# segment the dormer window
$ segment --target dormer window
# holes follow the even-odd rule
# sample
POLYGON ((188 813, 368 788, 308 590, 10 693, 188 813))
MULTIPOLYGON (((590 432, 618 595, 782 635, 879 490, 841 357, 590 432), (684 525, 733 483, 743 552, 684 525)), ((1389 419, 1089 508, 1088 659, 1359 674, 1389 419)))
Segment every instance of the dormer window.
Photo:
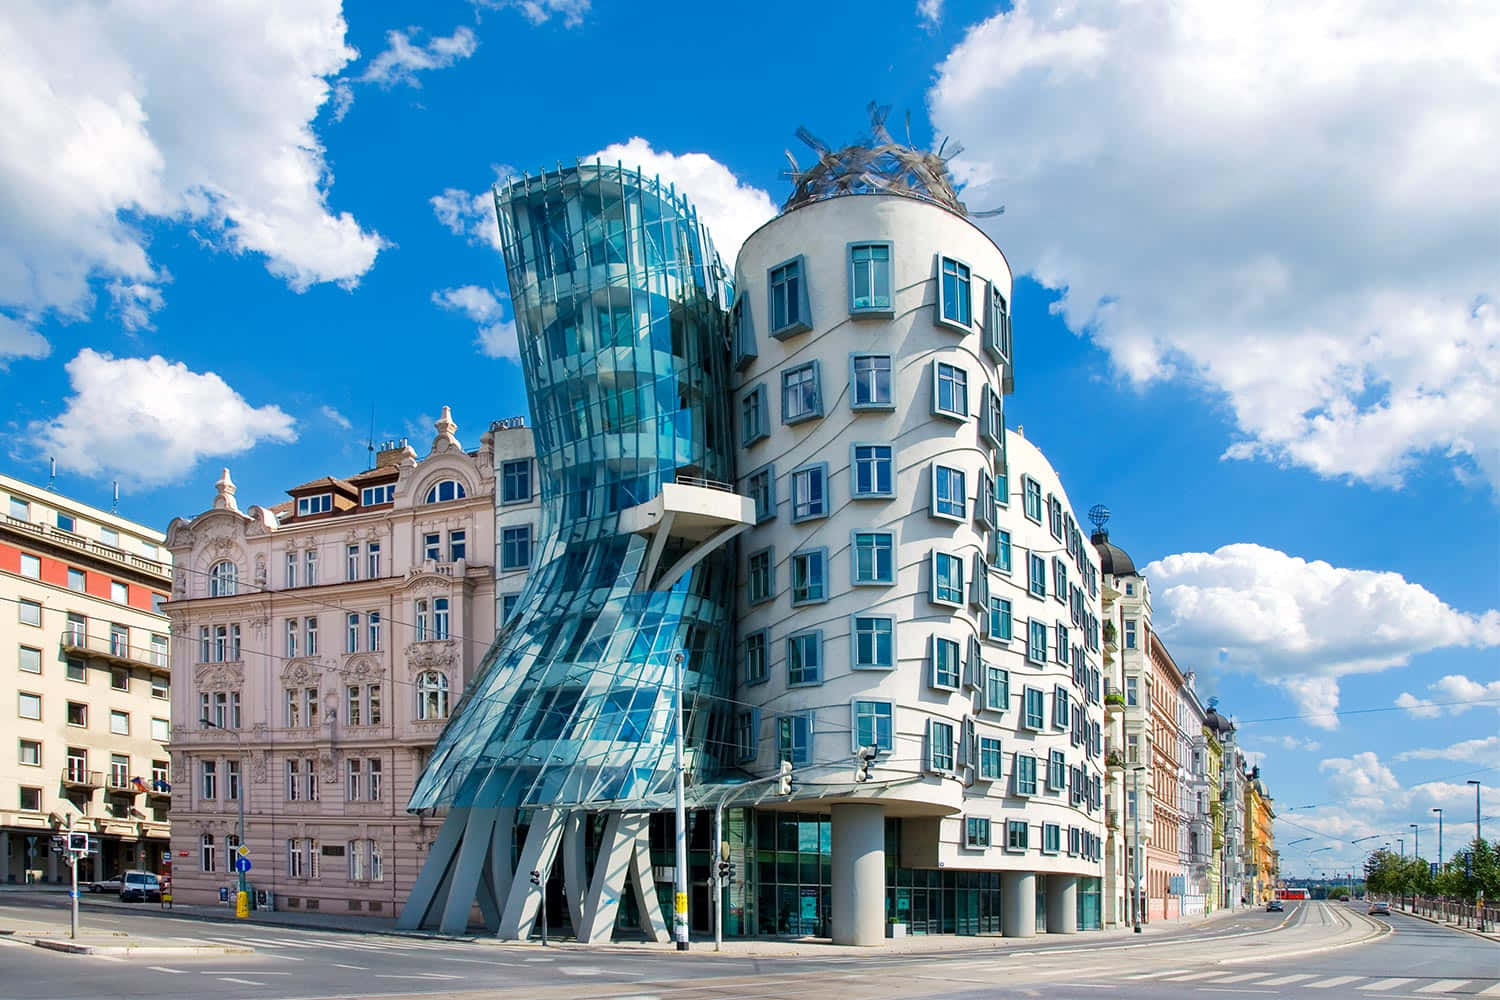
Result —
POLYGON ((298 497, 297 502, 297 517, 330 512, 332 508, 332 493, 323 493, 306 497, 298 497))
POLYGON ((361 506, 371 506, 388 503, 394 500, 395 483, 388 483, 379 485, 364 487, 361 492, 361 506))
POLYGON ((441 481, 430 487, 426 494, 424 502, 428 504, 466 498, 466 491, 462 483, 452 479, 441 481))

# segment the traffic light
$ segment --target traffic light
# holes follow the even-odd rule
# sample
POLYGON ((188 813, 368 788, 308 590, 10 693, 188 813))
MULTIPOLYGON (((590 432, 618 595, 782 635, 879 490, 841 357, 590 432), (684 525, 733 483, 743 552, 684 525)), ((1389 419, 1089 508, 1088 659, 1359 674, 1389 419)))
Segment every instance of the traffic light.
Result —
POLYGON ((67 848, 69 852, 76 854, 87 854, 89 851, 89 837, 87 833, 71 832, 67 834, 67 848))
POLYGON ((856 753, 856 760, 859 765, 854 778, 856 783, 867 782, 873 778, 873 768, 879 752, 879 748, 875 746, 861 746, 856 753))
POLYGON ((529 880, 532 885, 537 886, 541 886, 541 872, 538 870, 532 869, 529 875, 529 880))
POLYGON ((780 766, 777 788, 778 794, 785 796, 791 794, 794 788, 793 767, 790 761, 782 760, 780 766))
POLYGON ((721 861, 717 863, 717 877, 720 884, 727 885, 734 882, 736 873, 735 864, 731 861, 721 861))

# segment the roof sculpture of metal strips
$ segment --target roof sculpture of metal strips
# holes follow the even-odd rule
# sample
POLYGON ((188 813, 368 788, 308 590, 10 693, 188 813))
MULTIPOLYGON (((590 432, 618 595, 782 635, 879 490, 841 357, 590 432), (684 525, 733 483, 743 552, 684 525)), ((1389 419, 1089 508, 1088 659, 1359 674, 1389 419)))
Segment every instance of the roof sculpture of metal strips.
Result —
POLYGON ((817 162, 803 170, 789 149, 786 153, 794 189, 782 207, 783 212, 817 201, 848 194, 888 193, 928 200, 964 216, 987 217, 1001 214, 1005 209, 971 213, 957 195, 948 168, 948 161, 963 151, 956 143, 950 148, 945 138, 936 151, 919 150, 910 143, 898 144, 884 125, 891 109, 871 102, 867 109, 872 123, 868 140, 835 150, 800 126, 795 135, 818 155, 817 162))

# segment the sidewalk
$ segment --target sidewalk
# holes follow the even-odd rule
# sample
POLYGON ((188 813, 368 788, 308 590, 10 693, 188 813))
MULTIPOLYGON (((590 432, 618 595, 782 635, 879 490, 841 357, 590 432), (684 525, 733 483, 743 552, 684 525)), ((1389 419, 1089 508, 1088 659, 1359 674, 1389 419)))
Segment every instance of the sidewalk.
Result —
POLYGON ((1485 940, 1500 943, 1500 922, 1487 922, 1485 931, 1481 931, 1475 928, 1462 926, 1454 921, 1441 919, 1411 910, 1397 907, 1394 912, 1413 917, 1440 926, 1472 935, 1485 940))

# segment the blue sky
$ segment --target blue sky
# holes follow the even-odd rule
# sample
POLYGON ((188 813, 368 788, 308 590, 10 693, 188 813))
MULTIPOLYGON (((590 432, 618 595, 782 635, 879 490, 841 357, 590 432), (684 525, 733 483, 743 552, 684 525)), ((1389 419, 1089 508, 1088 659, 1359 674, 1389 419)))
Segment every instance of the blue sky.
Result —
POLYGON ((1017 390, 1007 412, 1055 463, 1079 512, 1100 501, 1114 509, 1113 536, 1152 576, 1159 624, 1176 656, 1240 720, 1284 812, 1285 867, 1356 857, 1345 845, 1302 862, 1304 852, 1447 813, 1450 845, 1472 813, 1471 776, 1500 786, 1500 521, 1500 313, 1495 304, 1500 171, 1494 164, 1496 84, 1466 39, 1495 36, 1495 13, 1467 9, 1437 28, 1367 0, 1291 12, 1200 2, 1164 8, 1073 0, 1038 7, 931 1, 859 7, 768 2, 747 13, 698 4, 480 0, 406 5, 325 1, 132 11, 119 4, 20 3, 0 15, 22 55, 0 73, 0 108, 16 126, 0 147, 0 411, 10 472, 40 482, 55 455, 63 490, 107 507, 112 480, 122 481, 121 513, 158 526, 206 507, 220 465, 231 466, 243 502, 276 502, 289 484, 364 467, 367 437, 429 439, 432 416, 449 404, 469 445, 490 420, 527 410, 484 191, 496 177, 611 149, 675 180, 699 205, 725 255, 786 196, 785 149, 807 162, 797 125, 835 144, 860 138, 871 99, 894 106, 893 131, 921 146, 948 135, 965 149, 951 164, 971 207, 1007 209, 984 223, 1016 269, 1017 390))

